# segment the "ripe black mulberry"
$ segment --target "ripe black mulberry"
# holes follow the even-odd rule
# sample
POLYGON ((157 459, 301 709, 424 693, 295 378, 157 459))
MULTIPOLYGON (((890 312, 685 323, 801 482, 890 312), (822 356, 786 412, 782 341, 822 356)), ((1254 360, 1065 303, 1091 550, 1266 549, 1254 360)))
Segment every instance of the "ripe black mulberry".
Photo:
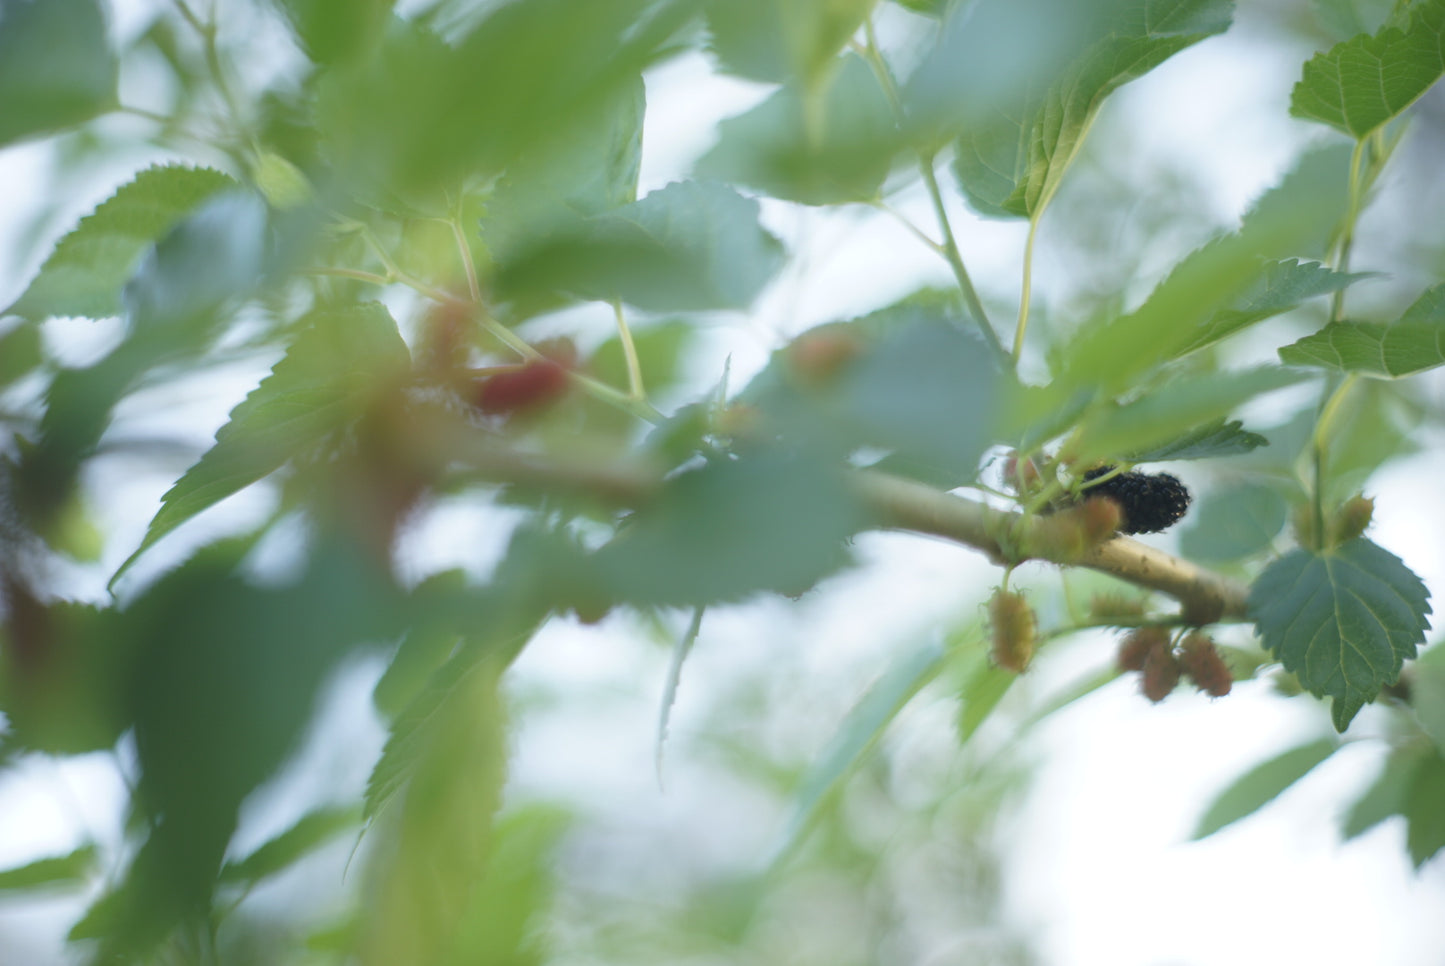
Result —
MULTIPOLYGON (((1188 489, 1172 474, 1149 474, 1126 472, 1086 488, 1085 495, 1109 497, 1119 504, 1123 517, 1119 531, 1130 534, 1160 532, 1184 517, 1191 500, 1188 489)), ((1088 483, 1113 471, 1113 467, 1105 466, 1086 471, 1084 481, 1088 483)))

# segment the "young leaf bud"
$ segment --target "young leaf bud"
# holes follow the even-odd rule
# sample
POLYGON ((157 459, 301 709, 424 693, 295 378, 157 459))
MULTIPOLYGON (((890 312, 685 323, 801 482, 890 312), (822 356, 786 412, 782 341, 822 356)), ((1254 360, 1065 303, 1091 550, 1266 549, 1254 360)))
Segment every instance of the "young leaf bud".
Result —
POLYGON ((1337 546, 1361 536, 1371 523, 1374 505, 1374 499, 1356 495, 1344 503, 1337 512, 1333 520, 1333 544, 1337 546))
POLYGON ((1198 689, 1214 697, 1221 697, 1230 693, 1232 686, 1232 674, 1209 636, 1197 631, 1187 635, 1183 642, 1179 659, 1185 674, 1191 679, 1198 689))
POLYGON ((998 589, 987 604, 992 634, 992 654, 994 662, 999 666, 1016 673, 1022 672, 1028 665, 1033 654, 1036 627, 1034 613, 1022 595, 998 589))

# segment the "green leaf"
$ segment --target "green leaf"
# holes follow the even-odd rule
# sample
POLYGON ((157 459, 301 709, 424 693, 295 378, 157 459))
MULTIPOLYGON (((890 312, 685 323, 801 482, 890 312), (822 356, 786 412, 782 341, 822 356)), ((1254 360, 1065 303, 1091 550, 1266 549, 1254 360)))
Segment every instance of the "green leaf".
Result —
POLYGON ((860 56, 850 54, 821 89, 807 90, 795 85, 785 86, 749 112, 720 122, 718 143, 697 163, 698 176, 746 185, 775 197, 815 205, 874 200, 891 167, 892 155, 899 145, 891 109, 873 73, 860 56))
POLYGON ((1417 770, 1426 760, 1437 756, 1428 744, 1416 742, 1393 750, 1376 779, 1364 793, 1351 807, 1342 822, 1341 835, 1347 840, 1357 837, 1394 815, 1403 815, 1408 794, 1417 770))
POLYGON ((1374 273, 1344 273, 1334 271, 1317 262, 1288 259, 1266 263, 1257 282, 1239 298, 1232 307, 1220 311, 1202 325, 1193 340, 1178 351, 1180 355, 1211 345, 1263 320, 1290 310, 1309 299, 1339 291, 1359 281, 1379 277, 1374 273))
POLYGON ((620 300, 644 310, 663 312, 746 308, 783 264, 783 245, 758 223, 759 204, 722 185, 696 182, 673 183, 634 203, 583 221, 570 233, 545 242, 498 272, 497 287, 504 298, 555 292, 593 300, 620 300))
POLYGON ((352 59, 366 52, 380 39, 390 19, 395 0, 279 0, 306 53, 316 62, 325 64, 352 59))
POLYGON ((1434 743, 1440 754, 1445 756, 1445 648, 1437 644, 1423 653, 1414 666, 1414 674, 1410 684, 1410 703, 1422 728, 1434 743))
POLYGON ((22 296, 5 311, 38 321, 50 316, 108 317, 121 313, 121 291, 146 252, 178 223, 212 197, 239 184, 225 174, 209 169, 170 165, 147 168, 120 189, 60 241, 22 296))
POLYGON ((1341 745, 1336 738, 1326 738, 1298 746, 1256 766, 1241 776, 1214 799, 1201 818, 1191 838, 1197 841, 1215 833, 1221 829, 1254 813, 1269 803, 1335 752, 1341 745))
POLYGON ((769 450, 732 460, 718 460, 672 478, 656 499, 635 514, 634 521, 597 554, 593 564, 596 577, 610 598, 640 604, 683 606, 737 600, 762 590, 799 594, 849 561, 844 541, 866 523, 863 511, 841 470, 829 460, 769 450))
POLYGON ((1262 260, 1276 259, 1293 252, 1321 249, 1344 213, 1350 151, 1338 147, 1310 152, 1248 211, 1239 232, 1214 240, 1183 259, 1134 312, 1086 324, 1056 355, 1059 372, 1054 391, 1065 397, 1084 388, 1102 387, 1112 395, 1131 388, 1140 373, 1180 356, 1198 344, 1200 329, 1223 311, 1229 310, 1258 290, 1262 260))
POLYGON ((290 459, 312 448, 363 412, 368 401, 406 369, 410 356, 387 309, 378 303, 366 303, 352 307, 317 311, 304 320, 300 335, 264 380, 231 413, 227 423, 217 431, 215 445, 168 490, 139 547, 117 571, 112 581, 120 577, 145 550, 185 521, 284 465, 290 459))
POLYGON ((55 888, 82 888, 89 885, 91 879, 98 871, 98 850, 94 844, 87 844, 64 856, 50 857, 34 861, 25 865, 0 871, 0 894, 8 892, 21 892, 30 893, 40 889, 55 888))
POLYGON ((1262 483, 1243 482, 1209 491, 1193 510, 1191 522, 1180 535, 1181 552, 1189 559, 1208 564, 1227 563, 1245 558, 1266 549, 1283 529, 1288 517, 1288 504, 1275 489, 1262 483))
POLYGON ((857 30, 874 5, 875 0, 705 0, 705 15, 711 49, 724 71, 753 80, 775 82, 798 80, 809 86, 833 66, 833 59, 857 30))
POLYGON ((1366 539, 1356 539, 1323 554, 1297 549, 1271 564, 1253 583, 1247 609, 1265 645, 1315 696, 1331 696, 1334 726, 1342 733, 1361 707, 1374 699, 1382 686, 1397 681, 1404 660, 1413 657, 1428 625, 1428 591, 1418 577, 1398 558, 1366 539))
POLYGON ((105 18, 97 0, 0 0, 0 123, 0 147, 28 136, 71 127, 115 107, 117 64, 108 42, 105 18))
POLYGON ((307 855, 323 846, 339 835, 357 829, 362 819, 360 808, 355 806, 332 806, 315 809, 304 815, 288 829, 263 844, 243 859, 226 863, 219 874, 221 883, 254 883, 285 870, 307 855))
POLYGON ((1017 673, 1002 668, 987 660, 980 660, 964 684, 960 694, 961 706, 958 727, 960 743, 966 743, 989 716, 1019 677, 1017 673))
POLYGON ((1389 378, 1398 378, 1445 364, 1445 285, 1427 291, 1395 324, 1332 322, 1319 331, 1279 350, 1280 358, 1288 364, 1320 367, 1346 372, 1356 372, 1389 378))
POLYGON ((919 691, 936 677, 944 667, 945 649, 936 641, 898 656, 850 710, 827 747, 807 771, 794 798, 790 815, 774 854, 773 866, 780 864, 801 841, 822 811, 897 715, 919 691))
POLYGON ((5 387, 33 371, 42 362, 43 354, 39 330, 35 325, 28 322, 22 322, 0 335, 0 387, 5 387))
POLYGON ((1437 753, 1423 759, 1417 767, 1403 803, 1403 811, 1407 820, 1407 848, 1417 869, 1445 847, 1445 759, 1437 753))
POLYGON ((1201 426, 1165 443, 1145 449, 1133 451, 1122 457, 1129 462, 1136 463, 1208 459, 1244 454, 1269 443, 1266 438, 1256 433, 1244 430, 1240 421, 1220 419, 1201 426))
POLYGON ((1445 73, 1445 0, 1424 0, 1411 8, 1411 18, 1404 30, 1391 25, 1372 36, 1357 36, 1316 55, 1304 65, 1302 77, 1292 92, 1291 115, 1304 119, 1319 121, 1361 141, 1409 107, 1445 73))
MULTIPOLYGON (((1147 73, 1172 55, 1228 28, 1234 5, 1228 0, 1134 0, 1121 4, 1106 33, 1083 50, 1041 96, 1026 97, 1018 108, 995 114, 991 124, 974 126, 964 132, 958 143, 954 169, 971 205, 983 215, 1037 217, 1049 202, 1082 145, 1085 136, 1105 98, 1122 85, 1147 73)), ((1008 38, 991 38, 992 42, 1008 44, 1008 38)))
POLYGON ((1181 435, 1200 426, 1213 427, 1223 417, 1242 404, 1260 395, 1301 381, 1301 374, 1275 368, 1262 367, 1238 372, 1220 372, 1173 379, 1151 389, 1133 402, 1118 406, 1098 409, 1084 424, 1070 448, 1074 456, 1085 461, 1102 458, 1116 458, 1120 453, 1147 452, 1152 448, 1173 445, 1181 435))

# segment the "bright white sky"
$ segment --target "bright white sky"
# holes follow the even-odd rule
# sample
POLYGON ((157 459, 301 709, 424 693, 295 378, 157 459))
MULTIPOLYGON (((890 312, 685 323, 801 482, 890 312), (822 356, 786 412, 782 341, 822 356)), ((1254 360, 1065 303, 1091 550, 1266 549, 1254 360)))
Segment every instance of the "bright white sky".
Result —
MULTIPOLYGON (((1275 700, 1263 683, 1247 683, 1219 702, 1181 692, 1154 708, 1120 682, 1063 713, 1044 730, 1041 764, 1028 799, 1005 823, 1006 911, 1048 965, 1068 966, 1261 966, 1297 962, 1410 966, 1438 960, 1445 941, 1445 861, 1411 872, 1398 819, 1347 845, 1336 835, 1337 811, 1379 766, 1380 742, 1359 741, 1255 818, 1199 844, 1185 841, 1207 800, 1246 767, 1329 727, 1316 704, 1275 700)), ((678 698, 663 792, 653 772, 653 730, 666 657, 621 620, 590 630, 563 624, 545 631, 516 667, 515 686, 591 695, 585 707, 535 716, 517 739, 513 793, 589 801, 601 832, 621 843, 681 842, 703 862, 727 866, 761 862, 782 818, 772 808, 720 790, 688 752, 714 703, 736 682, 778 672, 799 684, 800 739, 821 746, 847 707, 894 655, 990 586, 997 574, 977 555, 935 540, 876 534, 858 541, 866 565, 794 604, 773 599, 709 616, 678 698)), ((1260 39, 1250 3, 1233 33, 1188 51, 1117 95, 1096 130, 1131 129, 1140 169, 1183 169, 1198 186, 1201 220, 1224 225, 1283 170, 1313 131, 1282 119, 1297 67, 1260 39)), ((747 317, 722 320, 698 364, 699 384, 711 384, 729 352, 740 383, 784 337, 810 325, 882 305, 928 281, 948 284, 947 269, 894 222, 873 212, 820 213, 769 202, 764 217, 806 252, 747 317)), ((107 759, 94 757, 69 763, 29 761, 0 778, 0 868, 68 850, 86 833, 115 842, 121 789, 107 759)), ((347 668, 326 704, 324 723, 290 775, 248 806, 243 848, 282 829, 325 788, 359 788, 383 737, 364 697, 378 668, 373 661, 347 668)), ((713 76, 702 56, 665 65, 650 77, 642 192, 681 177, 710 142, 713 123, 758 101, 763 88, 713 76)), ((1378 509, 1375 539, 1405 559, 1439 596, 1445 582, 1438 489, 1445 459, 1434 445, 1373 481, 1378 509)), ((0 152, 0 267, 0 304, 15 296, 50 243, 20 252, 20 230, 46 190, 47 148, 31 145, 0 152)), ((965 259, 987 298, 1014 299, 1023 241, 1021 225, 980 221, 956 204, 952 213, 965 259)), ((500 549, 493 516, 456 506, 413 537, 409 558, 419 570, 477 560, 500 549)), ((0 902, 0 948, 5 962, 48 962, 77 908, 71 901, 0 902)), ((158 478, 112 479, 101 517, 137 538, 168 481, 158 478)), ((905 714, 891 740, 904 747, 946 747, 946 696, 928 692, 905 714)), ((1041 691, 1107 659, 1113 643, 1102 637, 1074 645, 1030 683, 1041 691)), ((248 386, 241 380, 196 392, 189 414, 200 437, 211 431, 248 386)), ((1070 295, 1047 230, 1041 240, 1036 275, 1042 302, 1070 295)), ((266 510, 263 494, 240 498, 178 546, 266 510)), ((932 231, 927 200, 918 191, 898 198, 896 207, 932 231)), ((133 31, 147 0, 118 2, 117 31, 133 31)), ((136 163, 73 205, 77 217, 141 164, 136 163)), ((1367 710, 1351 732, 1368 736, 1381 722, 1367 710)), ((956 963, 942 944, 927 963, 956 963)), ((1164 251, 1157 271, 1181 252, 1164 251)))

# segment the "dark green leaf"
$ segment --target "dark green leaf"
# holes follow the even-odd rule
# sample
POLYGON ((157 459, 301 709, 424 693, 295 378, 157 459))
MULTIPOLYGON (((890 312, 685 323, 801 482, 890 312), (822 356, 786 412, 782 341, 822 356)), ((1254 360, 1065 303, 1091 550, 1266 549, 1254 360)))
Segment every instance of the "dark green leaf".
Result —
POLYGON ((1408 108, 1445 73, 1445 0, 1422 0, 1411 7, 1411 18, 1404 30, 1391 25, 1372 36, 1357 36, 1315 56, 1304 65, 1302 79, 1294 86, 1291 102, 1292 116, 1319 121, 1361 140, 1408 108))
POLYGON ((1412 781, 1404 799, 1403 810, 1408 823, 1407 848, 1417 869, 1445 847, 1445 759, 1437 753, 1424 758, 1415 770, 1412 781))
POLYGON ((44 858, 21 866, 0 871, 0 894, 7 892, 32 892, 39 889, 54 888, 84 888, 97 872, 97 847, 92 844, 87 844, 64 856, 44 858))
POLYGON ((1403 815, 1409 790, 1418 769, 1425 761, 1437 755, 1427 744, 1417 742, 1396 749, 1389 755, 1380 774, 1360 798, 1356 800, 1343 820, 1340 834, 1347 840, 1357 837, 1394 815, 1403 815))
POLYGON ((1194 339, 1179 351, 1181 355, 1213 344, 1265 319, 1290 310, 1309 299, 1341 290, 1359 281, 1377 277, 1374 273, 1348 273, 1336 272, 1316 262, 1287 259, 1266 263, 1258 280, 1232 307, 1220 311, 1202 325, 1194 339))
POLYGON ((1404 660, 1413 657, 1428 625, 1428 592, 1422 582, 1399 559, 1366 539, 1355 539, 1325 554, 1298 549, 1273 562, 1253 583, 1247 609, 1266 647, 1315 695, 1333 697, 1332 716, 1336 729, 1343 732, 1360 708, 1374 699, 1382 686, 1397 681, 1404 660))
POLYGON ((108 44, 105 18, 96 0, 0 0, 0 113, 0 146, 28 136, 73 126, 115 107, 116 59, 108 44))
POLYGON ((711 49, 725 71, 754 80, 778 82, 797 80, 809 86, 832 66, 833 58, 850 39, 874 5, 873 0, 706 0, 705 11, 711 49))
POLYGON ((1287 501, 1274 489, 1261 483, 1245 482, 1209 491, 1193 510, 1191 523, 1180 535, 1182 553, 1190 559, 1209 564, 1233 562, 1267 549, 1284 527, 1288 514, 1287 501))
POLYGON ((185 217, 218 193, 239 186, 231 177, 214 170, 170 165, 147 168, 120 189, 60 241, 38 274, 15 304, 6 310, 37 321, 50 316, 79 316, 97 318, 118 315, 122 309, 121 291, 145 253, 185 217))
POLYGON ((794 798, 791 814, 775 853, 775 863, 786 857, 800 842, 820 812, 902 709, 920 690, 937 676, 944 664, 945 650, 935 642, 899 656, 851 709, 828 746, 808 770, 794 798))
POLYGON ((0 335, 0 387, 7 386, 31 372, 41 363, 43 356, 39 331, 36 326, 28 322, 22 322, 0 335))
POLYGON ((1335 738, 1325 738, 1296 747, 1256 766, 1241 776, 1214 799, 1201 818, 1192 836, 1193 841, 1202 839, 1237 821, 1255 813, 1329 757, 1341 746, 1335 738))
POLYGON ((823 88, 814 91, 790 84, 747 113, 719 123, 719 141, 697 166, 699 176, 742 184, 779 198, 817 205, 874 199, 890 169, 893 151, 898 147, 891 109, 872 71, 859 56, 849 54, 823 88))
POLYGON ((614 599, 644 604, 696 605, 735 600, 763 590, 799 594, 849 561, 844 540, 865 524, 864 513, 841 470, 829 461, 769 451, 734 460, 720 460, 673 478, 653 502, 636 514, 635 521, 599 552, 594 563, 598 577, 614 599))
POLYGON ((328 843, 337 836, 358 829, 362 818, 360 807, 353 806, 334 806, 320 808, 307 813, 288 829, 263 844, 243 859, 227 863, 220 872, 220 882, 229 884, 242 883, 250 884, 285 870, 307 855, 328 843))
POLYGON ((1219 419, 1152 448, 1130 452, 1123 457, 1129 462, 1136 463, 1210 459, 1241 454, 1269 444, 1265 437, 1243 429, 1240 421, 1219 419))
MULTIPOLYGON (((1020 105, 993 115, 992 123, 975 125, 965 131, 958 143, 955 170, 972 205, 984 215, 1035 217, 1046 207, 1079 149, 1098 109, 1113 90, 1153 69, 1174 54, 1229 27, 1234 5, 1228 0, 1135 0, 1114 5, 1116 15, 1099 38, 1084 48, 1042 95, 1025 96, 1020 105)), ((1007 37, 982 40, 1015 49, 1007 37)))
POLYGON ((634 203, 584 221, 569 234, 545 242, 500 271, 496 286, 505 298, 554 292, 595 300, 620 300, 647 311, 690 311, 747 307, 783 264, 782 244, 758 224, 758 203, 718 184, 686 182, 672 184, 634 203))
POLYGON ((152 544, 190 518, 284 465, 289 459, 307 451, 363 413, 367 403, 404 371, 410 356, 387 309, 378 303, 365 303, 352 308, 318 311, 308 318, 295 342, 266 378, 231 413, 228 422, 217 431, 216 444, 168 490, 139 547, 117 571, 116 579, 152 544))

